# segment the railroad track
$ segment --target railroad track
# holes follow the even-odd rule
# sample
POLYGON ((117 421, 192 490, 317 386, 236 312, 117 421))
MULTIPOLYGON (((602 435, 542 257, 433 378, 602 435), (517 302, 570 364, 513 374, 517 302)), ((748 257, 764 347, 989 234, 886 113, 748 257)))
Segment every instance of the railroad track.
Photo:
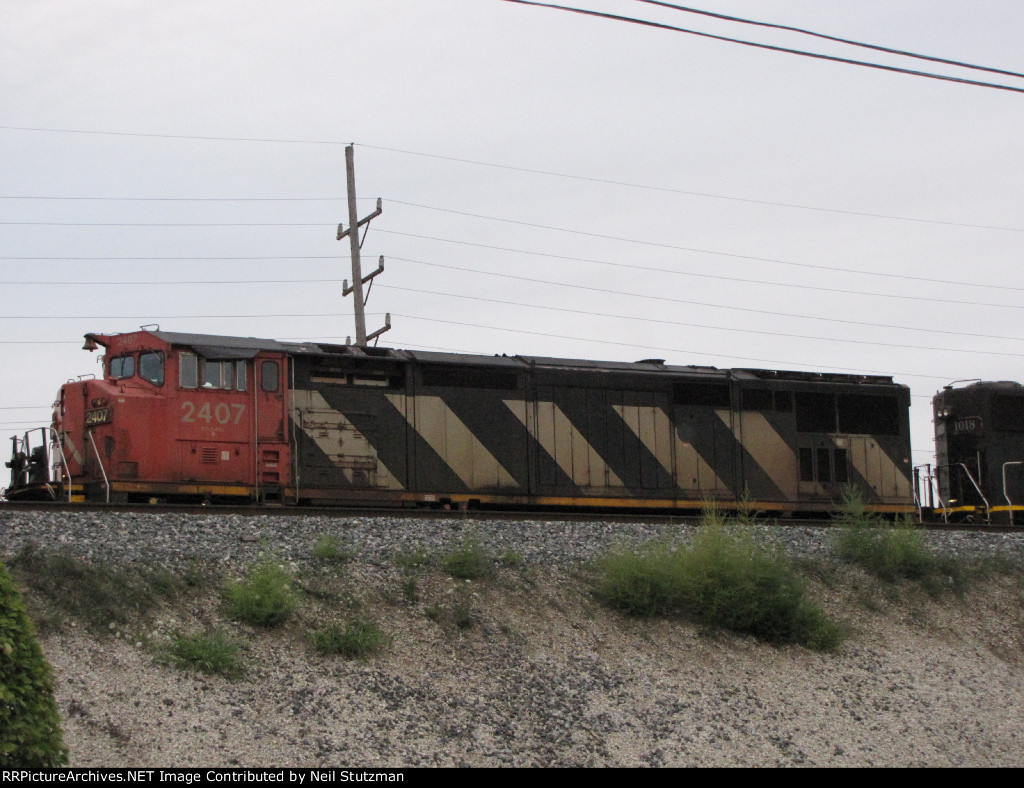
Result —
MULTIPOLYGON (((234 504, 156 504, 136 503, 126 504, 0 501, 0 513, 35 512, 104 513, 165 513, 187 515, 290 516, 347 519, 355 517, 448 520, 455 522, 468 519, 488 521, 515 521, 624 522, 663 524, 675 522, 693 524, 701 518, 699 513, 683 513, 618 510, 614 512, 528 510, 413 508, 353 506, 316 507, 312 506, 250 506, 234 504)), ((1000 533, 1023 533, 1024 525, 991 525, 983 523, 924 522, 922 527, 931 530, 1000 533)), ((799 517, 776 518, 767 515, 759 520, 784 527, 834 527, 836 522, 833 518, 799 517)))

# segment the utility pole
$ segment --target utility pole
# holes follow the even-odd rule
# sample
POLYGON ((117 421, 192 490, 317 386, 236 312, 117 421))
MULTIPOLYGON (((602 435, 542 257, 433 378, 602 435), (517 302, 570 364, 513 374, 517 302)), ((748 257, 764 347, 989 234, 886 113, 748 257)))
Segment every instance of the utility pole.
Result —
POLYGON ((371 288, 373 278, 384 271, 382 255, 377 269, 364 277, 361 271, 360 253, 362 242, 358 235, 358 228, 368 223, 383 212, 381 198, 377 199, 376 211, 359 221, 357 213, 354 162, 354 148, 351 144, 345 148, 347 183, 349 229, 344 229, 344 224, 339 224, 337 235, 339 241, 347 235, 350 243, 353 284, 350 288, 346 279, 343 283, 343 296, 354 293, 354 309, 356 329, 356 346, 365 347, 368 341, 374 339, 391 328, 390 314, 386 315, 385 326, 369 335, 366 332, 365 313, 364 309, 369 293, 369 287, 364 297, 363 285, 369 283, 371 288))

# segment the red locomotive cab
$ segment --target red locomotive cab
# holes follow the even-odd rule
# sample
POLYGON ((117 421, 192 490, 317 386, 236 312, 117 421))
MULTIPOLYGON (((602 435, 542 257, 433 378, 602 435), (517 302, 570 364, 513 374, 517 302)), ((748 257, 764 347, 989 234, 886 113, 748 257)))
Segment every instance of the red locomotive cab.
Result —
POLYGON ((289 479, 290 455, 284 415, 286 354, 259 347, 258 341, 152 331, 118 335, 87 335, 87 343, 105 347, 104 379, 65 385, 62 399, 64 444, 73 455, 68 464, 73 486, 77 475, 88 500, 131 501, 193 501, 280 498, 289 479), (76 435, 70 424, 81 425, 81 438, 76 435))

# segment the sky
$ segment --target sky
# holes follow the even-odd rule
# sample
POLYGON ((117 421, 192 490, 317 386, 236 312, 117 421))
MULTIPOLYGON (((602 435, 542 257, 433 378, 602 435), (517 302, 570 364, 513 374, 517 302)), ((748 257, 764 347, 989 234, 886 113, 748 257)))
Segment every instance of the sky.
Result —
MULTIPOLYGON (((953 380, 1024 380, 1024 276, 1021 272, 1024 93, 879 70, 503 0, 320 0, 141 3, 124 0, 4 0, 0 8, 0 436, 48 423, 49 406, 63 381, 98 371, 95 355, 81 350, 83 334, 126 332, 151 323, 171 331, 341 342, 354 334, 352 296, 342 297, 342 279, 352 279, 348 241, 336 241, 337 224, 347 221, 344 146, 353 143, 360 217, 384 204, 363 240, 364 273, 383 255, 386 268, 368 293, 367 328, 373 332, 390 312, 393 329, 378 340, 389 347, 616 360, 664 358, 671 364, 883 374, 911 387, 914 464, 932 461, 930 396, 953 380)), ((1024 72, 1024 7, 1015 0, 859 0, 855 4, 783 0, 695 0, 696 8, 1012 72, 1024 72)), ((872 51, 787 31, 727 22, 633 0, 576 0, 576 6, 752 42, 1024 89, 1024 79, 872 51)))

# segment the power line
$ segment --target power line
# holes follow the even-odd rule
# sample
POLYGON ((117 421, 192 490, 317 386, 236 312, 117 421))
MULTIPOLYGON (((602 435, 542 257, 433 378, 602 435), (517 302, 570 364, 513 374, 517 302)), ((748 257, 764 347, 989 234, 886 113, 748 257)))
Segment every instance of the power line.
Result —
MULTIPOLYGON (((614 238, 626 242, 655 245, 674 250, 830 272, 947 285, 1004 291, 1024 291, 1024 287, 1003 284, 999 285, 960 280, 951 280, 845 268, 798 262, 691 247, 655 243, 637 239, 614 238)), ((0 256, 0 260, 21 261, 42 261, 117 262, 122 261, 145 262, 236 261, 338 260, 337 255, 201 256, 119 256, 115 257, 73 256, 0 256)), ((381 233, 547 258, 628 268, 681 275, 713 277, 709 275, 634 264, 630 264, 514 248, 392 230, 377 229, 381 233)), ((523 224, 528 223, 456 211, 449 212, 485 219, 523 224)), ((581 231, 543 225, 534 226, 573 234, 587 234, 581 231)), ((450 210, 407 203, 414 206, 440 211, 450 210)))
POLYGON ((737 356, 723 353, 711 353, 683 349, 583 337, 578 337, 521 329, 515 329, 437 318, 424 317, 392 312, 393 317, 439 323, 479 329, 494 330, 535 336, 626 347, 670 353, 676 353, 696 356, 717 358, 728 357, 760 364, 782 365, 790 367, 810 367, 814 369, 821 369, 890 376, 897 375, 908 377, 945 380, 945 377, 912 373, 896 373, 885 371, 823 365, 809 365, 805 362, 737 356))
POLYGON ((862 61, 732 38, 621 15, 527 0, 503 0, 512 3, 546 8, 644 26, 674 32, 684 33, 714 40, 821 60, 869 68, 901 74, 1019 93, 1024 93, 1024 88, 972 80, 862 61))
MULTIPOLYGON (((931 284, 946 284, 961 287, 967 286, 999 290, 1019 290, 1024 291, 1024 287, 990 285, 959 280, 945 280, 928 277, 917 277, 913 276, 798 262, 698 248, 596 233, 483 215, 392 200, 393 203, 476 218, 565 233, 687 252, 782 265, 813 270, 923 282, 931 284)), ((675 270, 573 257, 509 248, 383 229, 378 229, 381 233, 405 236, 518 253, 546 256, 575 261, 634 268, 640 270, 719 278, 713 275, 688 273, 675 270)), ((845 289, 841 292, 852 292, 845 289)))
MULTIPOLYGON (((51 201, 99 201, 122 202, 290 202, 334 202, 345 200, 343 196, 316 198, 318 197, 139 197, 117 196, 51 196, 29 195, 0 195, 0 199, 9 199, 51 201)), ((375 198, 359 198, 366 202, 375 198)))
POLYGON ((533 304, 440 291, 435 291, 382 284, 378 287, 426 295, 446 297, 573 314, 630 321, 749 334, 826 342, 897 348, 905 350, 915 350, 934 351, 946 353, 967 353, 973 355, 991 355, 1018 358, 1024 357, 1024 353, 1013 353, 967 349, 956 349, 944 347, 909 345, 905 343, 892 343, 844 338, 825 337, 751 329, 747 329, 698 323, 614 314, 538 304, 533 304))
MULTIPOLYGON (((686 271, 633 264, 578 258, 562 258, 579 262, 674 275, 731 282, 859 296, 886 298, 899 300, 993 308, 1024 309, 1024 304, 1010 304, 970 301, 961 298, 951 299, 909 295, 902 293, 886 293, 791 283, 686 271)), ((319 284, 339 284, 347 280, 332 278, 292 279, 256 279, 248 278, 243 280, 154 280, 114 281, 93 279, 88 281, 16 280, 0 281, 4 286, 39 286, 54 287, 77 286, 152 286, 201 285, 319 284)), ((978 285, 1000 290, 1024 290, 1023 288, 978 285)), ((395 260, 405 260, 405 258, 391 257, 395 260)), ((464 269, 485 273, 478 269, 464 269)))
MULTIPOLYGON (((503 273, 394 256, 389 256, 391 260, 426 266, 552 286, 658 301, 790 318, 820 321, 848 325, 885 328, 912 331, 926 331, 933 334, 1016 341, 1023 341, 1024 337, 1017 337, 952 331, 934 328, 924 328, 787 313, 684 299, 630 292, 503 273)), ((108 316, 112 319, 190 319, 235 318, 293 317, 297 315, 192 315, 148 316, 123 316, 119 318, 108 316)), ((0 315, 0 319, 101 319, 94 316, 50 316, 32 315, 22 316, 0 315)), ((333 315, 308 315, 312 317, 338 317, 333 315)), ((329 282, 338 280, 322 280, 329 282)))
MULTIPOLYGON (((439 296, 573 314, 632 321, 766 336, 882 347, 892 347, 907 350, 916 350, 998 356, 1017 358, 1024 357, 1024 353, 1019 353, 914 345, 791 333, 730 327, 717 325, 622 315, 498 299, 455 293, 448 291, 433 291, 424 289, 380 284, 382 288, 425 295, 439 296)), ((61 284, 98 285, 156 285, 165 286, 171 284, 252 284, 279 283, 294 284, 321 283, 336 284, 343 281, 338 279, 318 279, 314 280, 271 280, 171 282, 163 281, 129 282, 82 282, 61 284)), ((0 344, 71 344, 75 343, 35 341, 27 342, 5 341, 0 344)), ((443 265, 399 258, 393 258, 407 262, 426 265, 443 265)), ((486 275, 492 272, 473 269, 459 269, 486 275)), ((544 282, 567 287, 581 287, 566 283, 544 282)), ((953 332, 941 332, 949 334, 960 335, 953 332)), ((637 297, 646 297, 635 293, 637 297)))
POLYGON ((797 33, 835 42, 901 56, 1013 77, 1024 78, 1024 74, 1015 72, 932 56, 857 41, 820 33, 792 26, 758 21, 678 5, 658 0, 636 0, 640 2, 692 14, 704 16, 721 20, 797 33))
POLYGON ((221 222, 217 223, 189 222, 164 223, 154 222, 57 222, 35 221, 0 221, 0 225, 15 226, 58 226, 81 227, 155 227, 178 228, 213 227, 333 227, 334 225, 324 222, 302 223, 292 222, 288 223, 282 222, 221 222))
POLYGON ((391 256, 390 259, 422 265, 547 285, 657 301, 730 310, 763 315, 821 321, 846 325, 914 331, 920 331, 936 334, 1017 341, 1023 341, 1024 337, 1016 337, 948 331, 931 327, 923 328, 862 321, 804 315, 682 299, 628 292, 619 289, 615 290, 494 272, 391 256))
MULTIPOLYGON (((373 150, 517 172, 636 189, 769 206, 890 220, 999 231, 1024 232, 1024 228, 969 223, 885 214, 765 200, 629 182, 476 160, 364 143, 354 143, 361 147, 373 150)), ((325 145, 347 145, 343 142, 315 140, 203 136, 65 129, 0 125, 0 130, 9 130, 123 137, 160 138, 206 141, 256 142, 325 145)), ((326 200, 334 200, 343 198, 322 198, 326 200)))

